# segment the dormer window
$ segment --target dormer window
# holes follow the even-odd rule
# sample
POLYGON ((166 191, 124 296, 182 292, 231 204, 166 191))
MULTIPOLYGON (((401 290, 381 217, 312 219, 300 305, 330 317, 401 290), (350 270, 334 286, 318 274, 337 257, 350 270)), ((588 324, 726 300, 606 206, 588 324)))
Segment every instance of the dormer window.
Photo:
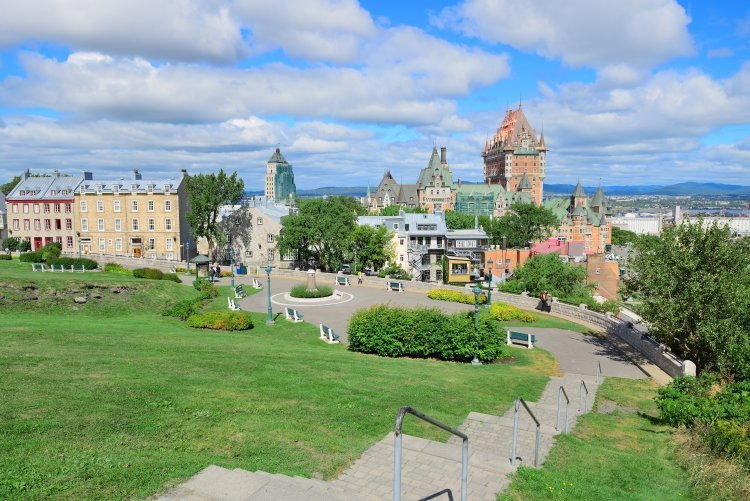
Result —
POLYGON ((165 184, 163 190, 165 194, 169 194, 171 189, 171 186, 169 184, 165 184))
POLYGON ((114 195, 119 195, 119 185, 115 184, 112 189, 114 195))
POLYGON ((152 184, 148 184, 147 187, 147 191, 149 194, 153 193, 154 187, 154 185, 152 184))
POLYGON ((138 188, 138 185, 136 184, 132 184, 131 187, 131 191, 132 193, 136 193, 138 188))
POLYGON ((103 188, 101 184, 98 184, 96 190, 97 190, 97 194, 102 194, 102 190, 103 188))

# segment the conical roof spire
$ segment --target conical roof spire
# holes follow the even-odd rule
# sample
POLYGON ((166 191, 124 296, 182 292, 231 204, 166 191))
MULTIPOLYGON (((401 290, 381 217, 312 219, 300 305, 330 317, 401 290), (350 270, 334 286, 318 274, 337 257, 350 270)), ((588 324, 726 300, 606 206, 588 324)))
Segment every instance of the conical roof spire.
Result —
POLYGON ((592 200, 592 206, 600 206, 604 205, 605 198, 601 184, 600 184, 592 200))
POLYGON ((526 173, 524 173, 520 182, 519 187, 520 190, 531 190, 532 188, 528 177, 526 173))
POLYGON ((576 198, 582 198, 586 197, 586 194, 581 184, 580 179, 579 179, 572 196, 576 198))

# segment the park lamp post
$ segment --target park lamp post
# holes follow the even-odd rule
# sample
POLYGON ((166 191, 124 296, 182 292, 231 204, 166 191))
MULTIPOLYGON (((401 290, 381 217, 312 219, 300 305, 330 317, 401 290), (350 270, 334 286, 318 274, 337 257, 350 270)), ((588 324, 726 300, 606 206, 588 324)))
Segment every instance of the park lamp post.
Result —
POLYGON ((266 325, 271 325, 275 324, 273 317, 271 302, 271 281, 270 274, 272 269, 268 260, 267 259, 267 264, 265 268, 267 275, 267 288, 268 310, 268 317, 266 321, 266 325))
POLYGON ((490 257, 486 262, 487 268, 487 279, 488 297, 486 305, 489 308, 491 305, 491 298, 492 276, 492 269, 493 261, 490 257))
POLYGON ((471 362, 472 365, 482 365, 477 356, 476 351, 478 350, 479 334, 478 325, 479 303, 479 297, 481 290, 478 284, 476 284, 472 290, 474 294, 475 298, 475 307, 474 322, 476 341, 475 351, 475 355, 471 362))
POLYGON ((235 272, 234 267, 233 254, 231 244, 228 250, 229 254, 231 271, 231 286, 233 290, 235 287, 235 272))

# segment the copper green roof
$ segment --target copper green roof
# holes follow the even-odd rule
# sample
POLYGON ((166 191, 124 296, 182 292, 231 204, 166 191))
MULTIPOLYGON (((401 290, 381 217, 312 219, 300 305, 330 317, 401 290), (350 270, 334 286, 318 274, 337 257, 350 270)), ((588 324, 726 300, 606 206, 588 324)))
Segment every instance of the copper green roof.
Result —
POLYGON ((575 197, 586 197, 586 194, 579 180, 576 186, 572 196, 575 197))
POLYGON ((279 148, 276 148, 275 152, 272 155, 269 159, 267 163, 287 163, 287 162, 281 153, 279 148))
POLYGON ((519 185, 519 189, 523 190, 526 189, 532 189, 530 182, 526 173, 524 173, 522 177, 521 181, 519 185))

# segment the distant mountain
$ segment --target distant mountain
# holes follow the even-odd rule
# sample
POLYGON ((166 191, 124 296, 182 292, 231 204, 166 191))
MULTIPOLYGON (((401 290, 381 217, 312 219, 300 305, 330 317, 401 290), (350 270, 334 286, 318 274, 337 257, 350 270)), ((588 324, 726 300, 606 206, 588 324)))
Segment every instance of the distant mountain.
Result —
MULTIPOLYGON (((750 186, 709 183, 686 182, 665 186, 658 185, 608 186, 602 186, 606 195, 642 195, 691 196, 710 195, 714 196, 727 195, 750 195, 750 186)), ((544 184, 545 193, 556 193, 569 194, 573 192, 575 185, 571 184, 544 184)), ((598 187, 591 186, 583 188, 587 194, 593 195, 598 187)))

